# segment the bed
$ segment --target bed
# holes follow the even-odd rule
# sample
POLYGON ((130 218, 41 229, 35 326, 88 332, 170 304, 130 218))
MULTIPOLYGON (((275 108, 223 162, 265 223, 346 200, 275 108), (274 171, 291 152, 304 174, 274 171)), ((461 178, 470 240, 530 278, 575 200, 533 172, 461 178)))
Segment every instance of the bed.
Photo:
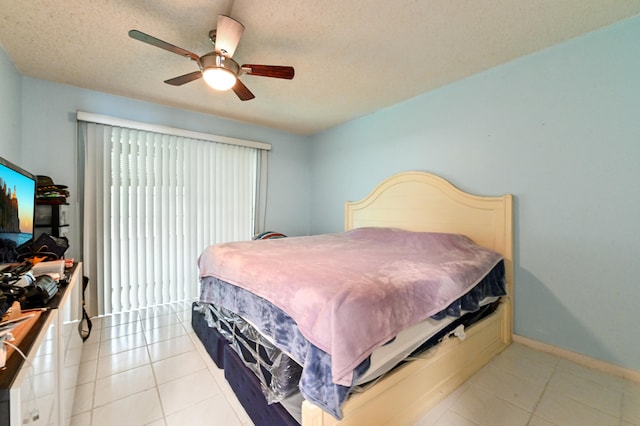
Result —
MULTIPOLYGON (((500 255, 505 294, 500 298, 486 316, 463 330, 464 340, 444 337, 440 343, 387 373, 379 379, 362 387, 364 391, 350 394, 341 400, 337 412, 331 404, 309 402, 309 396, 301 404, 301 421, 304 426, 311 425, 411 424, 497 354, 510 344, 512 331, 513 277, 512 197, 508 195, 496 197, 482 197, 464 193, 440 177, 422 172, 408 172, 395 175, 385 180, 361 201, 347 203, 345 209, 345 234, 351 236, 388 235, 410 231, 414 234, 433 233, 438 236, 442 233, 460 234, 467 237, 476 244, 500 255)), ((201 302, 218 304, 230 309, 230 316, 235 312, 245 315, 244 289, 238 289, 234 284, 234 276, 221 282, 216 277, 213 286, 206 279, 209 275, 200 264, 203 283, 201 302)), ((245 386, 234 385, 235 376, 226 370, 237 370, 237 361, 224 338, 214 337, 215 342, 206 341, 211 334, 198 323, 194 311, 194 328, 218 365, 224 367, 226 376, 235 390, 245 386)), ((345 371, 350 371, 354 379, 358 376, 357 368, 364 363, 354 363, 348 358, 352 370, 342 369, 340 346, 332 341, 329 368, 332 381, 338 383, 352 379, 345 371)), ((277 413, 275 419, 261 421, 251 414, 252 407, 245 407, 255 423, 274 423, 287 424, 286 413, 282 414, 280 404, 272 404, 267 407, 277 413)), ((283 345, 305 368, 317 359, 320 366, 324 365, 323 358, 299 359, 297 345, 288 345, 283 345)), ((270 335, 264 324, 247 313, 250 324, 275 340, 275 333, 270 335)), ((322 337, 310 337, 301 321, 298 325, 303 335, 324 350, 322 337)), ((291 314, 283 304, 273 301, 277 308, 284 308, 284 315, 291 314)), ((251 297, 264 296, 255 289, 248 292, 251 297)), ((230 257, 218 263, 226 267, 232 263, 230 257)), ((223 268, 215 272, 226 279, 223 268)), ((250 276, 254 268, 245 268, 250 276)), ((310 353, 304 346, 300 353, 310 353)), ((254 275, 256 282, 263 277, 254 275)), ((282 341, 276 341, 276 346, 281 346, 282 341)), ((283 273, 282 268, 273 268, 283 273)))

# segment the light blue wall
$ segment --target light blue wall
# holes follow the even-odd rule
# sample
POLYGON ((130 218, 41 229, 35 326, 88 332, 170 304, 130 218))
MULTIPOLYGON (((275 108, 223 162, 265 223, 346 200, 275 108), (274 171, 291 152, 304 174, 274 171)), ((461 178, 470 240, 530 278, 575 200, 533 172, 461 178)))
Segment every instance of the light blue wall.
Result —
POLYGON ((4 51, 0 47, 0 156, 16 164, 20 164, 21 114, 21 77, 13 64, 6 55, 4 51))
POLYGON ((76 158, 77 142, 76 111, 78 110, 226 136, 264 142, 272 144, 272 149, 269 154, 269 176, 266 226, 270 229, 276 229, 289 235, 306 235, 309 231, 309 146, 307 138, 263 127, 250 125, 209 115, 186 111, 70 86, 24 77, 22 84, 22 137, 23 167, 34 173, 48 175, 57 183, 68 185, 71 193, 70 226, 71 256, 79 258, 80 254, 72 249, 79 247, 77 180, 76 158))
POLYGON ((636 322, 640 297, 640 88, 640 17, 635 18, 496 68, 314 136, 312 148, 312 233, 339 231, 343 226, 343 202, 362 199, 379 181, 399 171, 422 170, 439 174, 464 190, 484 195, 515 194, 515 221, 516 250, 515 269, 515 333, 640 371, 640 341, 636 322))

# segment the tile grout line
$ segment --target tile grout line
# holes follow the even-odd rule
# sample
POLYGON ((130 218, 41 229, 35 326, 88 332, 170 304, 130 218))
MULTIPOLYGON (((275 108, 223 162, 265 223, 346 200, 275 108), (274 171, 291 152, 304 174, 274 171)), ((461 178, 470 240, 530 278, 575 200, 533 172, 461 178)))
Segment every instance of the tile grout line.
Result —
MULTIPOLYGON (((558 370, 559 360, 555 360, 553 370, 546 382, 544 387, 536 403, 532 409, 530 417, 526 425, 530 425, 536 415, 536 412, 538 408, 548 389, 550 383, 554 376, 558 370)), ((552 422, 548 420, 544 419, 546 422, 552 422)))
MULTIPOLYGON (((589 382, 593 385, 600 387, 605 388, 610 392, 621 392, 621 400, 618 418, 620 421, 620 425, 624 423, 623 419, 623 415, 622 406, 624 399, 624 387, 622 390, 614 389, 607 385, 596 380, 586 377, 579 373, 571 370, 565 370, 566 374, 574 377, 589 382)), ((575 398, 570 393, 565 396, 575 403, 608 416, 616 417, 616 415, 603 410, 588 403, 575 398)))
MULTIPOLYGON (((96 365, 94 373, 92 375, 92 379, 90 383, 92 391, 91 392, 91 401, 89 409, 86 411, 79 412, 74 414, 73 405, 71 412, 72 414, 71 419, 75 416, 81 415, 83 413, 88 412, 89 418, 89 424, 93 426, 93 422, 95 399, 95 394, 98 370, 98 365, 102 334, 102 330, 103 326, 102 321, 100 321, 100 336, 96 340, 97 349, 96 350, 96 365)), ((78 387, 76 383, 76 393, 78 387)), ((94 330, 94 337, 96 332, 94 330)), ((75 397, 74 399, 74 406, 75 404, 75 397)))
MULTIPOLYGON (((146 350, 155 385, 155 393, 158 399, 162 416, 161 419, 163 422, 166 426, 166 415, 165 408, 163 404, 159 389, 158 381, 156 375, 151 356, 149 348, 149 343, 146 332, 146 328, 139 311, 138 312, 138 316, 141 323, 142 330, 142 334, 145 344, 145 350, 146 350)), ((159 419, 153 420, 158 422, 159 419)))
MULTIPOLYGON (((104 346, 103 343, 114 338, 125 338, 130 335, 114 337, 111 339, 104 340, 104 330, 108 328, 121 326, 124 324, 133 324, 139 321, 142 329, 142 337, 144 344, 144 348, 153 377, 153 384, 155 388, 161 411, 161 416, 150 423, 162 422, 166 425, 167 419, 166 410, 163 404, 160 396, 158 378, 154 369, 149 346, 150 342, 146 333, 147 329, 143 320, 141 312, 136 312, 137 319, 118 324, 114 323, 109 323, 110 327, 104 322, 100 322, 100 335, 96 340, 96 365, 94 373, 91 377, 90 388, 92 390, 90 400, 90 406, 87 411, 84 411, 88 417, 89 425, 95 425, 97 419, 95 418, 96 402, 96 390, 98 378, 98 364, 101 358, 100 352, 104 346)), ((188 319, 183 320, 184 315, 182 311, 178 314, 175 306, 171 306, 171 312, 155 312, 153 317, 146 316, 146 320, 152 321, 160 316, 172 315, 176 316, 177 324, 184 333, 188 340, 193 344, 192 330, 187 325, 188 319)), ((105 376, 105 378, 130 370, 129 368, 121 372, 113 373, 105 376)), ((196 350, 198 357, 204 361, 203 355, 196 350)), ((226 402, 227 398, 223 391, 221 395, 226 402)), ((234 415, 239 421, 239 417, 234 409, 234 415)), ((110 353, 103 358, 114 355, 110 353)), ((120 400, 129 396, 125 396, 116 400, 120 400)), ((83 413, 76 413, 77 416, 83 413)), ((185 312, 189 310, 185 308, 185 312)), ((207 370, 205 362, 205 370, 207 370)), ((147 390, 151 390, 150 386, 147 390)))
POLYGON ((100 357, 100 352, 102 344, 102 336, 104 325, 102 321, 100 323, 100 335, 98 339, 97 345, 96 358, 96 364, 95 373, 93 374, 92 389, 91 406, 89 411, 90 421, 90 425, 94 425, 94 416, 95 412, 94 411, 96 390, 98 370, 99 363, 100 357))

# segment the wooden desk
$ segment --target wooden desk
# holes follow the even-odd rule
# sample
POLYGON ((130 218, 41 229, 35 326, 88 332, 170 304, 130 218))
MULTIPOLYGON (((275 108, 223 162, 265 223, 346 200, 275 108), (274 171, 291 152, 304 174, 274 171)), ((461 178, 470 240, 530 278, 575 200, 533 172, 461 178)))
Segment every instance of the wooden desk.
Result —
POLYGON ((7 360, 5 367, 0 372, 0 425, 22 426, 28 419, 30 425, 68 425, 75 394, 74 390, 82 349, 82 341, 76 329, 82 317, 82 263, 74 265, 68 285, 62 287, 46 306, 48 310, 41 312, 39 317, 17 347, 27 356, 28 362, 24 360, 20 354, 14 351, 7 360))

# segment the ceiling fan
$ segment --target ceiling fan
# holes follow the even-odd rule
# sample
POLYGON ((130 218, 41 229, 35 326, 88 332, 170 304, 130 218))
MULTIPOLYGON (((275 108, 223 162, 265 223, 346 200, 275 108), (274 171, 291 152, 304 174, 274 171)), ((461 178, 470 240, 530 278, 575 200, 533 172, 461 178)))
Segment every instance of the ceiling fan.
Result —
POLYGON ((208 85, 217 90, 233 90, 240 100, 245 101, 255 98, 254 94, 238 79, 242 74, 287 79, 294 79, 294 68, 289 66, 283 66, 248 64, 240 65, 232 58, 244 30, 244 25, 237 21, 225 15, 219 15, 216 29, 209 31, 209 38, 214 46, 214 50, 201 56, 134 29, 127 34, 132 38, 191 59, 198 64, 199 70, 163 81, 169 85, 179 86, 198 79, 202 77, 208 85))

